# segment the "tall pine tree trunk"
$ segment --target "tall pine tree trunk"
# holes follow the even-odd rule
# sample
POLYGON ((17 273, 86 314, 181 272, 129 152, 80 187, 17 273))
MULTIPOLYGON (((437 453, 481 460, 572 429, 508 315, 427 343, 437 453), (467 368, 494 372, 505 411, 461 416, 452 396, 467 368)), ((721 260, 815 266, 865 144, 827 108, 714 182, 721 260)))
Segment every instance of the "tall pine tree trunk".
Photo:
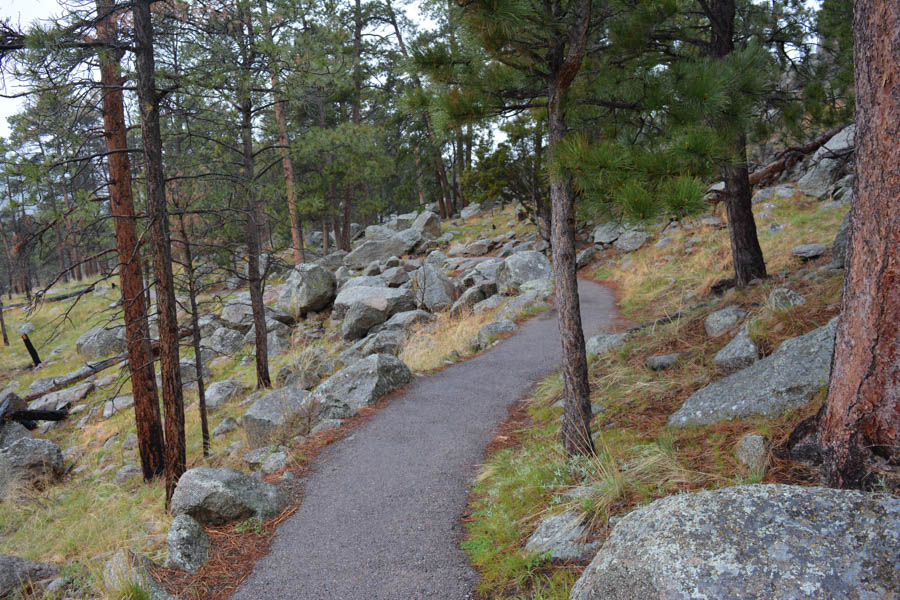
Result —
POLYGON ((117 42, 118 34, 113 5, 109 0, 97 0, 98 19, 97 38, 108 45, 98 53, 102 87, 102 110, 109 169, 109 195, 119 261, 120 286, 125 319, 125 329, 139 449, 144 480, 149 480, 165 471, 164 445, 150 341, 137 235, 131 184, 131 167, 127 152, 127 141, 121 77, 119 73, 120 50, 111 49, 117 42))
MULTIPOLYGON (((560 440, 568 455, 592 454, 594 449, 590 428, 591 410, 586 351, 581 319, 576 270, 574 194, 571 183, 564 173, 552 177, 550 184, 551 210, 551 240, 553 256, 553 266, 556 282, 556 305, 562 345, 562 361, 565 398, 560 440)), ((567 47, 566 40, 558 40, 551 56, 548 101, 549 144, 551 153, 566 136, 565 98, 572 81, 580 68, 585 52, 592 5, 591 0, 579 0, 573 7, 573 23, 567 47)))
POLYGON ((141 135, 145 161, 148 210, 151 220, 151 240, 158 313, 158 324, 160 339, 160 364, 163 402, 165 413, 166 471, 166 495, 165 502, 167 507, 180 477, 186 468, 185 427, 182 383, 180 374, 179 343, 170 235, 162 158, 162 144, 159 119, 159 105, 155 82, 155 68, 150 0, 133 0, 132 9, 134 23, 137 88, 141 118, 141 135))
POLYGON ((248 280, 255 333, 257 388, 271 388, 268 365, 267 331, 265 320, 260 263, 259 204, 254 183, 255 172, 252 139, 252 109, 248 99, 242 105, 242 120, 241 131, 244 167, 245 192, 247 199, 245 212, 247 220, 246 230, 248 250, 248 280))
MULTIPOLYGON (((757 235, 755 222, 752 211, 752 190, 749 179, 749 171, 747 163, 746 136, 743 131, 737 134, 727 133, 734 127, 732 122, 722 122, 722 131, 732 138, 729 145, 730 154, 722 166, 722 174, 725 184, 726 206, 736 287, 745 287, 753 278, 766 278, 766 267, 757 235)), ((735 0, 712 0, 706 5, 712 33, 710 47, 712 57, 722 59, 734 51, 735 0)))
POLYGON ((900 30, 900 5, 894 0, 871 0, 855 2, 854 18, 857 118, 855 199, 851 209, 848 269, 844 282, 840 320, 836 336, 834 360, 824 416, 820 424, 820 439, 827 483, 834 487, 853 488, 875 483, 878 463, 890 465, 896 471, 900 464, 900 169, 900 119, 900 46, 897 35, 900 30))
MULTIPOLYGON (((270 59, 270 77, 273 93, 275 98, 274 109, 276 124, 279 130, 279 140, 285 184, 291 229, 294 263, 299 264, 305 262, 305 257, 303 245, 302 228, 297 209, 295 195, 295 177, 291 160, 284 102, 280 97, 278 72, 273 59, 270 59)), ((261 13, 265 36, 268 44, 274 45, 271 24, 268 15, 267 0, 260 0, 261 13)))

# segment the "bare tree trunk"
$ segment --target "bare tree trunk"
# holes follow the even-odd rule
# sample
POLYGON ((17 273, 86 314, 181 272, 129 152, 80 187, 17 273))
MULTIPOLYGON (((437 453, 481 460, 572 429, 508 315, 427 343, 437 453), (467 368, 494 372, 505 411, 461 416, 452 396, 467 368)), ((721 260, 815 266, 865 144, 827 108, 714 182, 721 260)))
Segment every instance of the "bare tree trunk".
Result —
POLYGON ((165 471, 164 446, 150 342, 139 249, 137 244, 136 225, 131 186, 131 166, 126 150, 127 144, 122 86, 119 70, 120 51, 111 49, 117 41, 118 32, 112 3, 108 0, 97 0, 98 15, 97 37, 108 46, 98 53, 101 74, 104 135, 108 152, 110 209, 114 219, 119 265, 120 286, 125 317, 125 326, 139 449, 144 480, 149 480, 165 471))
MULTIPOLYGON (((302 234, 302 226, 298 214, 295 197, 295 180, 293 168, 290 158, 289 140, 287 130, 287 123, 283 100, 280 97, 278 71, 273 60, 270 60, 270 73, 273 92, 275 97, 274 110, 275 119, 279 130, 279 142, 281 149, 282 163, 291 228, 294 261, 296 265, 305 262, 302 234)), ((270 45, 274 43, 273 38, 271 24, 268 17, 268 0, 260 0, 261 13, 265 38, 270 45)))
POLYGON ((3 313, 3 308, 2 295, 0 295, 0 333, 2 333, 3 342, 5 346, 9 346, 9 342, 4 318, 3 313))
POLYGON ((268 365, 267 331, 265 319, 259 258, 260 254, 259 229, 258 224, 259 206, 254 184, 254 162, 252 140, 252 113, 249 99, 242 104, 242 125, 241 129, 244 165, 244 175, 247 199, 246 214, 247 220, 248 268, 248 279, 255 333, 257 388, 271 388, 268 365))
POLYGON ((134 23, 137 88, 141 115, 142 139, 145 162, 148 211, 151 218, 151 237, 156 289, 160 343, 160 368, 163 389, 162 393, 165 412, 166 469, 166 502, 167 507, 180 477, 186 469, 185 427, 182 383, 180 372, 177 319, 167 206, 162 158, 162 145, 159 118, 159 104, 155 86, 155 69, 150 0, 134 0, 132 7, 134 23))
POLYGON ((900 47, 897 43, 897 33, 900 29, 900 4, 893 0, 871 0, 855 3, 854 18, 857 114, 855 199, 851 209, 848 269, 844 282, 841 314, 836 336, 834 360, 824 416, 820 424, 820 439, 827 483, 833 487, 848 488, 868 486, 876 482, 879 463, 895 470, 900 464, 900 261, 900 144, 900 47))
MULTIPOLYGON (((71 257, 71 263, 73 266, 73 275, 77 281, 82 281, 84 276, 77 248, 77 243, 72 243, 70 247, 71 257)), ((67 213, 70 213, 71 208, 68 196, 68 188, 64 181, 63 186, 63 194, 64 206, 67 213)), ((71 231, 71 219, 67 217, 67 225, 71 231)))
MULTIPOLYGON (((594 454, 594 447, 590 429, 591 409, 586 352, 580 312, 575 255, 575 229, 574 194, 570 180, 564 174, 551 178, 550 191, 552 208, 551 221, 551 236, 553 252, 553 265, 556 282, 556 304, 562 344, 563 372, 565 399, 561 433, 562 444, 568 455, 594 454)), ((555 56, 548 84, 548 101, 549 141, 551 152, 564 138, 567 128, 564 102, 569 86, 580 68, 585 52, 592 5, 591 0, 580 0, 571 8, 573 23, 566 50, 564 39, 556 42, 555 56)))
MULTIPOLYGON (((746 134, 740 133, 730 141, 730 155, 722 167, 722 174, 725 181, 726 206, 736 287, 744 287, 754 278, 764 279, 767 275, 763 255, 758 240, 752 209, 752 192, 746 155, 746 134)), ((734 52, 734 24, 736 11, 735 0, 717 0, 709 4, 708 16, 712 32, 710 48, 713 57, 721 59, 734 52)), ((732 127, 732 123, 726 123, 726 128, 732 127)))
POLYGON ((196 276, 190 244, 184 221, 183 214, 179 219, 180 231, 182 239, 184 258, 184 266, 187 276, 191 317, 192 341, 195 357, 194 363, 198 387, 198 406, 201 423, 203 454, 205 458, 210 456, 210 436, 208 422, 208 415, 205 394, 205 381, 203 375, 203 369, 201 340, 199 320, 199 311, 197 303, 197 291, 196 276))

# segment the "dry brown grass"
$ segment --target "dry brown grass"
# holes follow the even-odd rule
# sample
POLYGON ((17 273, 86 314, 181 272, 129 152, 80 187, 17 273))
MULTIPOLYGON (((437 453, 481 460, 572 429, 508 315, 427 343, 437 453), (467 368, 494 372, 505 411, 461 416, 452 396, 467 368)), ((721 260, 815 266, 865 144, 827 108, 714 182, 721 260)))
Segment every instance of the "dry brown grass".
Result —
POLYGON ((492 319, 496 311, 487 311, 479 314, 465 313, 453 317, 447 312, 439 313, 435 321, 421 324, 411 331, 400 357, 413 371, 430 371, 443 367, 450 354, 455 351, 462 357, 472 356, 473 352, 469 342, 476 337, 480 329, 492 319))

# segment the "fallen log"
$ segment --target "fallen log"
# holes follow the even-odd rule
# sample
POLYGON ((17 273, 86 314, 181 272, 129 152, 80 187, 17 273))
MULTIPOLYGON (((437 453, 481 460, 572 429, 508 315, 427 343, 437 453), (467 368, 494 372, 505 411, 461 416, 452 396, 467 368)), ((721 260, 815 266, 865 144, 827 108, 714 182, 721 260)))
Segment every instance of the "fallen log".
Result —
POLYGON ((750 184, 755 185, 773 176, 778 174, 797 163, 804 157, 814 152, 842 130, 844 128, 835 128, 824 133, 805 145, 792 147, 786 149, 778 153, 773 161, 764 167, 754 171, 749 176, 750 184))
MULTIPOLYGON (((39 302, 56 302, 80 296, 93 291, 95 286, 93 284, 85 288, 64 294, 47 298, 42 298, 39 302)), ((26 302, 24 303, 19 303, 7 305, 3 305, 0 302, 0 306, 4 311, 10 309, 27 307, 30 304, 26 302)))
MULTIPOLYGON (((29 403, 50 393, 64 389, 75 383, 79 382, 92 376, 108 368, 121 363, 127 360, 127 351, 95 363, 88 363, 76 371, 66 375, 54 379, 53 385, 49 388, 36 392, 27 395, 24 400, 29 403)), ((192 328, 185 328, 178 331, 178 339, 182 339, 192 335, 192 328)), ((160 341, 155 341, 152 345, 152 351, 154 359, 158 357, 160 348, 160 341)))

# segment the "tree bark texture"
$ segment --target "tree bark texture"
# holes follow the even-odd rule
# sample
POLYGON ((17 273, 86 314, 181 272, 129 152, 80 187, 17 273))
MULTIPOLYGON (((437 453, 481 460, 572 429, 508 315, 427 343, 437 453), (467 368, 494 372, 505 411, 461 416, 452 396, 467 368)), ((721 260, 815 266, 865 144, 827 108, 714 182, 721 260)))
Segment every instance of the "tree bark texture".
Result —
MULTIPOLYGON (((127 141, 121 77, 119 73, 120 54, 112 49, 99 52, 102 90, 102 108, 106 146, 108 151, 110 207, 115 230, 121 293, 125 319, 125 329, 139 449, 143 476, 146 481, 163 473, 165 469, 163 433, 161 424, 148 325, 139 247, 137 242, 136 223, 132 194, 130 161, 126 151, 127 141)), ((97 9, 100 16, 96 29, 98 39, 110 45, 116 42, 118 35, 112 3, 107 0, 97 0, 97 9)))
POLYGON ((857 116, 855 200, 851 209, 848 260, 829 391, 819 434, 827 484, 835 487, 852 488, 873 484, 880 468, 900 467, 900 142, 900 5, 894 0, 856 0, 854 14, 857 116))
POLYGON ((162 156, 162 144, 159 119, 159 105, 155 82, 155 68, 150 0, 134 0, 132 7, 134 23, 137 88, 141 118, 141 135, 145 162, 148 211, 150 216, 151 243, 157 302, 160 343, 160 366, 162 385, 162 395, 165 417, 166 465, 166 502, 167 507, 180 477, 186 469, 185 428, 183 394, 180 370, 177 315, 172 265, 171 246, 162 156))
MULTIPOLYGON (((590 431, 591 410, 586 351, 581 318, 575 256, 575 199, 571 181, 564 175, 550 179, 551 209, 551 239, 553 254, 553 266, 556 282, 556 305, 562 344, 562 358, 565 398, 560 440, 568 455, 594 454, 594 447, 590 431)), ((552 75, 548 83, 548 103, 549 141, 551 153, 563 139, 566 133, 565 96, 584 58, 591 13, 591 0, 581 0, 573 6, 573 24, 567 46, 564 40, 557 41, 556 49, 551 55, 550 71, 552 75)))

